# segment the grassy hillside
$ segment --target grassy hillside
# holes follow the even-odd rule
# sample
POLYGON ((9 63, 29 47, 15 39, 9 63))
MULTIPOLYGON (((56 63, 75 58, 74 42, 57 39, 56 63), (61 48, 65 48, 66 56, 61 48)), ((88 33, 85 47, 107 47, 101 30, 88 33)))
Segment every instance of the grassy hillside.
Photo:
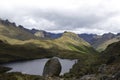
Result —
POLYGON ((96 47, 96 50, 102 52, 100 51, 104 51, 107 47, 109 45, 115 42, 116 42, 120 41, 120 38, 118 37, 111 39, 106 41, 102 43, 96 47))
POLYGON ((15 23, 12 23, 7 20, 0 20, 0 35, 2 35, 10 38, 22 40, 35 39, 36 37, 31 33, 18 26, 17 27, 15 23))
POLYGON ((88 43, 82 39, 76 34, 71 32, 64 32, 61 37, 60 37, 56 39, 41 39, 34 36, 34 34, 33 34, 26 29, 21 26, 16 26, 16 24, 14 23, 12 23, 7 20, 0 20, 0 62, 6 62, 20 60, 34 59, 39 58, 48 57, 57 56, 63 58, 68 58, 72 59, 77 58, 86 59, 90 57, 93 57, 97 52, 91 47, 89 43, 88 43))
POLYGON ((0 40, 0 63, 8 62, 12 61, 23 60, 31 59, 40 58, 49 57, 53 55, 49 54, 50 53, 46 50, 42 48, 38 47, 37 47, 34 45, 29 45, 31 44, 27 45, 29 44, 19 45, 11 45, 0 40))
MULTIPOLYGON (((79 36, 75 34, 70 32, 65 32, 60 38, 52 40, 34 40, 34 39, 22 41, 14 39, 13 40, 10 38, 4 37, 3 42, 1 39, 0 44, 0 61, 1 63, 6 62, 20 60, 34 59, 39 58, 48 57, 57 56, 62 58, 79 59, 79 62, 75 64, 73 68, 69 74, 65 74, 65 76, 63 77, 70 76, 68 77, 76 76, 80 76, 86 74, 88 72, 94 72, 91 70, 95 70, 96 69, 94 66, 94 69, 90 70, 93 66, 95 62, 98 58, 97 57, 98 55, 96 51, 86 42, 82 39, 78 37, 79 36), (11 39, 9 40, 8 41, 4 39, 11 39), (14 40, 17 42, 12 42, 14 40), (13 44, 8 44, 11 43, 13 44), (77 69, 76 67, 77 64, 77 69)), ((27 75, 19 73, 6 73, 4 74, 0 74, 1 77, 0 78, 3 79, 9 79, 11 80, 16 79, 25 80, 23 79, 30 80, 42 79, 44 80, 43 77, 37 76, 27 75)), ((68 80, 67 78, 66 80, 68 80)))
POLYGON ((86 56, 90 56, 96 53, 97 53, 89 44, 82 39, 78 37, 79 36, 75 34, 70 32, 66 32, 68 33, 64 33, 63 36, 57 39, 51 40, 34 40, 34 39, 22 41, 21 40, 13 39, 3 36, 2 36, 0 48, 0 61, 3 62, 8 62, 10 59, 10 61, 26 59, 40 58, 44 57, 57 56, 63 58, 72 58, 70 59, 77 58, 81 58, 86 56), (29 53, 29 57, 28 55, 29 53))
POLYGON ((72 58, 76 58, 77 56, 77 58, 81 56, 82 55, 93 54, 97 52, 88 44, 90 43, 88 43, 82 39, 78 37, 79 36, 75 34, 70 32, 67 32, 63 34, 60 38, 52 40, 28 40, 23 42, 28 44, 31 43, 37 45, 39 47, 46 48, 44 49, 49 49, 53 52, 52 53, 58 54, 60 56, 64 57, 68 58, 66 57, 72 58))
MULTIPOLYGON (((104 55, 106 62, 105 60, 106 64, 107 62, 110 58, 114 57, 114 60, 110 62, 110 63, 114 63, 113 62, 117 60, 115 59, 119 59, 120 60, 119 56, 120 58, 120 41, 117 42, 113 43, 108 46, 105 50, 106 51, 104 51, 101 53, 103 57, 104 55)), ((109 64, 109 63, 108 63, 108 64, 109 64)))
POLYGON ((101 54, 101 58, 103 58, 102 61, 103 63, 107 64, 107 68, 106 72, 110 74, 113 74, 119 71, 120 71, 120 41, 113 43, 108 46, 101 54))
MULTIPOLYGON (((78 64, 77 62, 71 71, 70 74, 72 74, 72 72, 75 76, 77 71, 82 72, 77 74, 80 75, 86 74, 88 72, 93 72, 88 70, 91 68, 93 68, 92 67, 98 58, 98 52, 95 51, 90 45, 90 44, 85 41, 76 34, 71 32, 64 32, 61 37, 60 37, 56 39, 41 39, 36 37, 31 33, 23 28, 19 27, 15 27, 17 26, 13 23, 8 22, 10 21, 2 21, 1 19, 0 24, 0 63, 2 63, 14 61, 35 59, 42 58, 51 57, 56 56, 61 58, 78 59, 79 59, 78 64), (79 67, 76 68, 76 65, 79 67), (83 65, 81 66, 78 65, 83 65)), ((32 80, 32 78, 36 80, 41 78, 39 75, 39 78, 36 78, 37 76, 24 75, 19 73, 10 73, 6 74, 8 73, 4 74, 0 74, 0 79, 13 79, 24 80, 24 78, 27 80, 31 79, 32 80), (1 77, 2 76, 4 77, 1 77)))
MULTIPOLYGON (((104 76, 108 76, 108 78, 111 77, 117 73, 119 73, 120 69, 120 41, 116 42, 115 42, 111 44, 102 52, 98 55, 90 56, 87 58, 86 57, 78 60, 78 61, 73 67, 70 71, 70 72, 65 74, 64 77, 70 78, 72 77, 76 77, 78 78, 82 76, 92 74, 92 75, 95 74, 95 77, 98 78, 97 80, 102 80, 100 79, 99 78, 103 76, 104 78, 104 76), (103 69, 102 71, 104 72, 100 73, 97 71, 102 67, 100 66, 104 65, 106 66, 101 68, 103 69)), ((112 79, 112 78, 109 80, 118 80, 116 79, 112 79)))
POLYGON ((0 79, 3 80, 45 80, 45 78, 41 76, 35 75, 21 74, 23 73, 18 72, 15 72, 11 73, 6 73, 0 74, 0 79))

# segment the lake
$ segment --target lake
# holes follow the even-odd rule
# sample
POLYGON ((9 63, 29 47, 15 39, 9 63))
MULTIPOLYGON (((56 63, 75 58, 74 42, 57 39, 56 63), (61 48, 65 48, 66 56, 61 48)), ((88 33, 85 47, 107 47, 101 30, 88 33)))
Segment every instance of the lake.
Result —
MULTIPOLYGON (((19 62, 15 62, 4 64, 3 66, 14 68, 9 72, 21 72, 27 74, 38 75, 42 75, 45 63, 50 59, 38 59, 36 60, 25 61, 19 62)), ((75 63, 77 60, 62 59, 59 58, 59 60, 61 64, 62 68, 61 75, 67 72, 69 72, 69 71, 75 63)))

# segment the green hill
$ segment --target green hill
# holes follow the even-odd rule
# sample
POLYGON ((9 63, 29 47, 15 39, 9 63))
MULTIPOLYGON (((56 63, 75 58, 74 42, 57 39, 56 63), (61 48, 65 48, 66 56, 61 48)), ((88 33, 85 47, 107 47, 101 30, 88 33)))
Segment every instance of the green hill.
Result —
POLYGON ((2 41, 1 39, 0 52, 0 60, 1 62, 5 62, 19 60, 40 58, 47 57, 57 56, 63 58, 71 58, 71 59, 75 58, 79 58, 91 56, 95 54, 96 53, 97 53, 89 44, 82 39, 78 37, 79 36, 75 34, 70 32, 67 32, 63 34, 63 36, 57 39, 51 40, 36 40, 34 39, 22 41, 18 40, 5 37, 3 37, 2 41), (29 57, 28 55, 29 53, 29 57))
MULTIPOLYGON (((43 39, 36 37, 26 29, 19 27, 18 27, 13 23, 8 22, 10 21, 5 21, 1 20, 0 23, 0 63, 4 63, 14 61, 18 61, 34 59, 44 58, 56 56, 61 58, 74 59, 79 59, 78 63, 76 63, 77 67, 78 68, 74 67, 72 68, 70 75, 72 72, 75 76, 76 74, 76 72, 80 71, 82 74, 87 73, 90 68, 94 66, 92 66, 96 61, 98 56, 97 51, 93 49, 89 43, 85 41, 76 34, 71 32, 64 32, 61 37, 60 37, 56 39, 43 39), (78 65, 83 65, 79 67, 78 65), (82 70, 79 70, 80 69, 82 70)), ((8 76, 7 73, 5 77, 9 78, 9 74, 8 76)), ((15 73, 15 77, 16 75, 18 73, 15 73)), ((25 75, 21 76, 23 77, 24 76, 25 78, 25 75)), ((20 78, 21 80, 21 77, 20 78)))
POLYGON ((36 39, 36 38, 33 34, 18 26, 17 27, 15 23, 12 23, 7 20, 0 20, 0 35, 4 36, 15 39, 24 40, 32 39, 36 39))
POLYGON ((34 46, 36 45, 31 45, 31 48, 29 45, 31 44, 17 45, 11 45, 7 43, 0 40, 0 63, 8 62, 12 61, 25 60, 33 59, 40 58, 48 57, 52 56, 48 51, 48 50, 38 47, 34 46))
POLYGON ((109 45, 115 42, 116 42, 120 41, 120 38, 119 37, 115 37, 115 38, 108 40, 102 43, 95 48, 99 51, 104 51, 107 47, 109 45))
POLYGON ((0 61, 3 62, 8 62, 10 59, 10 61, 19 60, 39 58, 53 56, 57 56, 63 58, 72 58, 70 59, 77 58, 83 58, 87 56, 91 56, 97 53, 90 45, 90 44, 85 41, 78 36, 77 34, 70 32, 64 32, 61 37, 60 37, 56 39, 43 39, 36 37, 28 30, 21 26, 16 26, 16 24, 14 23, 12 23, 7 20, 0 20, 0 39, 2 42, 0 46, 0 61), (29 53, 29 57, 28 55, 29 53))
POLYGON ((116 73, 116 72, 120 71, 120 41, 116 42, 115 42, 109 45, 101 54, 102 62, 105 64, 107 64, 107 71, 106 69, 107 73, 112 74, 116 73))
POLYGON ((119 56, 120 58, 120 41, 117 42, 115 42, 111 44, 102 52, 102 56, 104 56, 106 61, 105 62, 109 64, 107 61, 112 57, 116 58, 112 61, 109 63, 112 63, 118 59, 120 60, 119 56))

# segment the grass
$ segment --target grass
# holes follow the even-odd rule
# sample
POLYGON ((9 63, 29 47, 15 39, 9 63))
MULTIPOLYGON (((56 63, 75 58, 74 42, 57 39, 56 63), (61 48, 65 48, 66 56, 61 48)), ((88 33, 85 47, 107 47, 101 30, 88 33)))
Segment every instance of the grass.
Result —
MULTIPOLYGON (((71 33, 64 33, 63 36, 57 39, 51 40, 39 40, 35 39, 25 40, 24 41, 10 38, 9 37, 1 36, 0 47, 0 63, 3 63, 12 61, 25 60, 41 58, 57 56, 57 57, 71 59, 78 59, 81 61, 76 64, 78 67, 73 67, 73 69, 71 69, 71 73, 69 74, 74 75, 72 74, 77 75, 74 73, 78 71, 82 72, 77 74, 79 74, 83 73, 83 74, 87 73, 90 68, 91 68, 91 64, 93 64, 95 59, 96 59, 97 52, 86 42, 80 38, 75 34, 71 33), (79 65, 83 65, 81 66, 79 67, 79 65), (81 70, 78 69, 82 68, 81 69, 81 70)), ((34 76, 30 78, 30 76, 29 75, 25 75, 14 73, 16 74, 12 73, 14 74, 5 74, 5 77, 2 78, 5 78, 6 76, 6 79, 9 78, 12 80, 29 80, 33 80, 34 76)))
POLYGON ((79 58, 83 55, 94 55, 92 54, 97 52, 94 50, 93 49, 89 44, 80 38, 76 34, 72 33, 65 33, 63 36, 57 39, 51 40, 42 40, 32 39, 23 41, 21 40, 13 39, 3 36, 1 36, 1 41, 3 41, 0 46, 0 61, 7 62, 10 60, 11 61, 16 60, 27 59, 42 58, 42 57, 57 56, 63 58, 79 58), (7 57, 4 57, 5 56, 7 57))
POLYGON ((44 77, 40 76, 34 75, 23 74, 19 72, 13 72, 11 73, 6 73, 0 74, 0 79, 3 80, 45 80, 44 77))
POLYGON ((28 32, 23 29, 20 28, 16 26, 10 25, 0 24, 0 35, 7 36, 5 37, 12 38, 22 40, 35 39, 37 39, 32 33, 28 32))
POLYGON ((0 44, 0 61, 1 63, 6 62, 18 60, 31 59, 39 58, 48 57, 50 56, 49 50, 44 49, 39 47, 35 47, 37 46, 31 44, 21 45, 12 45, 5 43, 1 41, 0 44), (32 47, 29 47, 30 46, 32 47))
POLYGON ((112 38, 114 39, 111 39, 107 41, 105 41, 105 42, 101 44, 96 48, 98 52, 99 51, 100 52, 105 50, 106 49, 108 45, 112 44, 112 43, 120 41, 120 40, 116 38, 112 38))

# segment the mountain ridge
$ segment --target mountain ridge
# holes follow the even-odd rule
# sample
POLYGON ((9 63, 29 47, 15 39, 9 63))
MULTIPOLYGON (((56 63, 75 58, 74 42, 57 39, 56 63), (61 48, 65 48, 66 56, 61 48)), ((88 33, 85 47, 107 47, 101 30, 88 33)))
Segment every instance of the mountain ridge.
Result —
POLYGON ((35 39, 38 37, 36 37, 32 34, 24 29, 18 26, 17 27, 15 23, 12 23, 8 20, 0 20, 0 35, 7 36, 7 37, 16 39, 21 40, 35 39))
MULTIPOLYGON (((49 39, 56 39, 61 37, 66 32, 68 31, 66 31, 63 33, 53 33, 42 30, 38 30, 33 28, 34 29, 29 29, 25 28, 21 25, 17 26, 16 25, 13 21, 13 23, 8 20, 1 20, 0 18, 0 31, 1 35, 6 37, 6 36, 13 39, 17 39, 14 41, 23 40, 38 39, 38 40, 42 39, 46 40, 45 39, 51 40, 49 39), (9 27, 6 27, 7 26, 9 27)), ((81 34, 77 34, 78 36, 86 41, 93 47, 97 50, 99 51, 103 51, 108 45, 114 42, 116 42, 120 40, 116 38, 119 36, 120 36, 120 33, 116 34, 110 33, 106 33, 102 35, 92 34, 83 33, 81 34)))
MULTIPOLYGON (((35 55, 35 58, 38 54, 40 58, 41 51, 40 54, 36 53, 36 52, 40 51, 37 49, 45 50, 50 54, 52 55, 50 56, 57 56, 63 58, 77 58, 81 57, 82 59, 83 55, 85 57, 87 55, 93 55, 93 54, 98 52, 96 51, 91 47, 89 43, 85 41, 76 34, 71 32, 65 32, 62 34, 57 34, 59 37, 53 39, 49 38, 49 36, 47 32, 45 31, 33 29, 31 30, 25 28, 21 25, 17 26, 14 24, 15 25, 11 25, 12 23, 7 20, 4 20, 4 21, 0 23, 0 40, 1 40, 8 43, 8 45, 5 44, 6 48, 10 46, 13 50, 14 55, 17 55, 23 56, 23 53, 25 52, 21 52, 21 55, 19 53, 15 52, 14 53, 14 49, 15 51, 18 49, 19 51, 19 45, 22 50, 23 47, 23 51, 31 52, 33 54, 37 54, 35 55), (2 31, 4 31, 4 34, 2 34, 2 31), (11 34, 6 34, 9 32, 11 34), (37 31, 37 33, 39 34, 35 35, 37 31), (35 50, 36 51, 32 51, 32 52, 30 51, 33 50, 35 50), (32 49, 30 50, 29 51, 29 48, 32 49)), ((3 47, 3 51, 6 55, 7 53, 7 49, 6 51, 3 47)), ((2 51, 2 48, 1 49, 2 51)), ((26 55, 25 56, 26 58, 26 55)), ((34 56, 33 57, 34 59, 34 56)))

